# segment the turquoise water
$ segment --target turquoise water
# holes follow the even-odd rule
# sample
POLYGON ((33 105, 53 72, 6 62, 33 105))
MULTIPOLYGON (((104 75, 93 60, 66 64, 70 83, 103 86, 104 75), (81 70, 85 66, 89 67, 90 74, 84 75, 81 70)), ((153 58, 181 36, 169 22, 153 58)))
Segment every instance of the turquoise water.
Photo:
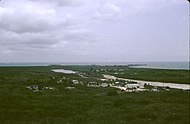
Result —
POLYGON ((72 62, 68 63, 67 61, 67 63, 63 62, 64 63, 60 62, 49 62, 39 63, 35 62, 37 63, 0 63, 1 68, 3 65, 4 67, 7 66, 40 66, 57 65, 94 65, 92 64, 101 65, 121 65, 138 64, 146 64, 146 66, 131 66, 134 68, 148 68, 165 69, 178 69, 189 70, 189 62, 94 62, 96 63, 90 62, 72 62))
POLYGON ((189 70, 189 62, 146 62, 141 64, 146 64, 146 66, 133 66, 133 68, 148 68, 163 69, 176 69, 185 70, 189 70))

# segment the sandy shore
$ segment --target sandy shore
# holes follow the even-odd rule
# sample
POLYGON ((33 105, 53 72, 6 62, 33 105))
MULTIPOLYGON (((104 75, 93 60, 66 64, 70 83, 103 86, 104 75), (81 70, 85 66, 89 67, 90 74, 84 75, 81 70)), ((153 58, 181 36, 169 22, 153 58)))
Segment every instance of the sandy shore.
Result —
POLYGON ((153 86, 166 87, 168 87, 176 89, 190 90, 190 85, 188 84, 173 83, 169 83, 159 82, 148 81, 138 80, 129 79, 123 78, 118 78, 114 76, 110 75, 104 75, 103 74, 104 78, 110 79, 114 79, 115 81, 115 79, 127 81, 132 81, 136 82, 140 84, 143 84, 144 86, 145 83, 153 86))

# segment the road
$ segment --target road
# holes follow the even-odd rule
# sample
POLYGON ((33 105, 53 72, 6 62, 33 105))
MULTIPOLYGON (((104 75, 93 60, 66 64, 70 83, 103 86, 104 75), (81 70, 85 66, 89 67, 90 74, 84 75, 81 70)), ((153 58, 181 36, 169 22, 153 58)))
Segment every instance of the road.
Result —
POLYGON ((145 83, 153 86, 165 87, 169 87, 175 89, 190 90, 190 85, 188 84, 173 83, 156 82, 150 81, 136 80, 132 79, 120 78, 110 75, 103 74, 104 78, 109 79, 115 80, 115 79, 127 81, 132 81, 136 82, 140 84, 143 84, 144 86, 145 83))

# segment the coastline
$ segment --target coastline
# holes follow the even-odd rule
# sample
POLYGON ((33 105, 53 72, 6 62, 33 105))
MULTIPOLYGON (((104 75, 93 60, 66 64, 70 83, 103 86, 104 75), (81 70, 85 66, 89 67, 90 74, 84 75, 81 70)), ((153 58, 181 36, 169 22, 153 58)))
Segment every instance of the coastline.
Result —
POLYGON ((153 69, 163 69, 178 70, 190 70, 189 64, 190 66, 189 62, 147 62, 146 65, 140 66, 129 66, 132 68, 138 68, 153 69))
POLYGON ((154 69, 162 69, 179 70, 190 70, 189 66, 189 62, 9 62, 11 63, 7 62, 3 63, 4 62, 0 62, 0 67, 12 67, 33 66, 45 66, 58 65, 56 66, 62 65, 60 66, 69 65, 91 65, 108 66, 127 66, 131 68, 137 68, 154 69))

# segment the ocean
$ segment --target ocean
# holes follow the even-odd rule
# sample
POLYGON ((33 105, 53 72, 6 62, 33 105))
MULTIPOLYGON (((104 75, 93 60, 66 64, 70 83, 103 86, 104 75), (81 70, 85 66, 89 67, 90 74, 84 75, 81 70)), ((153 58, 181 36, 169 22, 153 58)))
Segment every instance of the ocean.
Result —
POLYGON ((91 62, 42 62, 24 63, 19 62, 17 63, 0 63, 0 67, 4 67, 17 66, 41 66, 58 65, 128 65, 135 64, 139 65, 143 64, 143 66, 130 66, 133 68, 146 68, 163 69, 169 69, 186 70, 190 70, 189 67, 189 62, 93 62, 95 63, 91 62))
POLYGON ((139 64, 146 64, 146 66, 133 66, 133 68, 147 68, 162 69, 170 69, 185 70, 190 70, 189 67, 189 62, 144 62, 139 64))

